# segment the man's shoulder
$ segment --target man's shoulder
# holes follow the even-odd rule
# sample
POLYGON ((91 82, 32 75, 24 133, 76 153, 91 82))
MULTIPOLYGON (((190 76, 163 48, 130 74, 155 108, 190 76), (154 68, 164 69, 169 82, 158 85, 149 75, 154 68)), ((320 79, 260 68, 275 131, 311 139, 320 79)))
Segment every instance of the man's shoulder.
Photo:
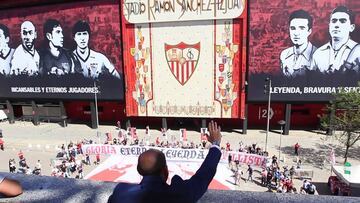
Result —
POLYGON ((347 46, 351 49, 358 47, 359 44, 351 39, 349 39, 347 43, 347 46))
POLYGON ((352 47, 353 52, 359 53, 360 51, 360 44, 352 40, 350 41, 354 42, 350 45, 352 45, 351 49, 352 47))
POLYGON ((140 188, 139 184, 136 184, 128 183, 121 182, 117 184, 115 188, 115 190, 119 190, 123 192, 127 192, 127 190, 131 190, 131 189, 133 190, 137 188, 140 188))
POLYGON ((188 202, 183 192, 178 190, 180 188, 168 186, 164 187, 156 187, 159 185, 156 185, 149 187, 149 185, 134 184, 126 183, 119 183, 114 190, 113 193, 109 198, 109 202, 155 202, 159 203, 166 202, 188 202))
POLYGON ((15 48, 14 53, 14 55, 23 54, 24 54, 24 50, 22 44, 19 45, 19 46, 15 48))
POLYGON ((281 61, 286 60, 286 58, 290 56, 293 52, 293 47, 291 47, 284 49, 280 54, 280 59, 283 60, 281 61))
POLYGON ((73 52, 69 49, 65 48, 61 48, 59 49, 61 53, 67 55, 68 56, 73 55, 73 52))
POLYGON ((105 58, 107 57, 103 54, 99 52, 95 51, 91 49, 90 50, 90 58, 101 59, 105 58))
POLYGON ((314 56, 317 56, 322 54, 326 51, 328 50, 331 45, 330 46, 330 42, 329 42, 325 44, 316 49, 314 53, 314 56))
POLYGON ((48 48, 42 48, 44 49, 40 49, 39 53, 41 57, 46 57, 53 56, 48 48))

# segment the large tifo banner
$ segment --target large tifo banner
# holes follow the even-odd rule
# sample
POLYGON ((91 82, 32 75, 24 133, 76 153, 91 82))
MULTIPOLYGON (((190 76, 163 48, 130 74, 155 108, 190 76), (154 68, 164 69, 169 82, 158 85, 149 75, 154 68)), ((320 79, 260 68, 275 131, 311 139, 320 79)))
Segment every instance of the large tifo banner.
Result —
POLYGON ((121 56, 121 39, 119 11, 119 3, 109 0, 97 1, 38 6, 29 8, 21 8, 2 10, 0 14, 0 98, 43 98, 66 99, 94 99, 95 95, 101 100, 118 100, 123 99, 123 78, 121 56))
MULTIPOLYGON (((93 170, 85 176, 85 179, 91 180, 102 181, 120 182, 131 183, 137 184, 141 182, 142 177, 137 171, 137 157, 110 156, 103 162, 93 170)), ((234 180, 234 173, 229 169, 225 163, 219 163, 217 169, 217 171, 209 186, 209 189, 228 190, 235 190, 234 180)), ((177 175, 186 180, 192 177, 200 167, 201 163, 197 162, 182 162, 178 161, 168 160, 167 165, 169 172, 169 177, 167 181, 169 185, 173 176, 177 175)))
POLYGON ((360 0, 319 0, 295 1, 252 0, 250 4, 251 16, 250 26, 249 61, 249 86, 248 97, 249 101, 265 101, 267 96, 264 92, 265 79, 270 77, 272 84, 272 100, 277 101, 327 101, 332 98, 332 94, 342 91, 358 90, 356 85, 360 80, 360 0))
MULTIPOLYGON (((162 148, 142 146, 130 146, 108 145, 83 145, 82 147, 83 153, 92 154, 100 154, 113 155, 108 158, 86 176, 85 179, 117 182, 138 183, 140 182, 142 178, 137 171, 137 166, 138 156, 143 152, 151 148, 160 150, 164 153, 169 171, 168 184, 174 175, 178 175, 184 179, 188 179, 192 177, 200 167, 209 150, 195 149, 167 148, 162 148)), ((228 151, 223 151, 215 176, 209 185, 209 189, 230 190, 235 190, 234 178, 234 174, 228 167, 228 155, 232 154, 233 161, 238 160, 241 165, 246 164, 262 167, 266 162, 266 157, 252 154, 228 151)))
MULTIPOLYGON (((101 154, 110 155, 116 155, 126 157, 137 157, 143 152, 149 149, 155 149, 159 150, 163 152, 167 160, 177 161, 196 162, 202 163, 206 156, 209 150, 197 149, 168 148, 151 147, 147 146, 131 146, 113 145, 109 145, 93 144, 91 145, 83 145, 82 148, 83 153, 91 155, 101 154)), ((264 166, 266 163, 266 157, 258 155, 241 152, 229 151, 223 151, 220 161, 223 162, 228 162, 228 156, 231 155, 233 161, 239 161, 240 164, 253 165, 260 167, 264 166)))
POLYGON ((212 0, 195 1, 191 0, 174 1, 162 0, 120 0, 122 8, 122 28, 124 44, 123 48, 126 91, 126 112, 128 116, 183 117, 244 118, 245 94, 246 48, 247 4, 246 0, 226 0, 222 1, 212 0))

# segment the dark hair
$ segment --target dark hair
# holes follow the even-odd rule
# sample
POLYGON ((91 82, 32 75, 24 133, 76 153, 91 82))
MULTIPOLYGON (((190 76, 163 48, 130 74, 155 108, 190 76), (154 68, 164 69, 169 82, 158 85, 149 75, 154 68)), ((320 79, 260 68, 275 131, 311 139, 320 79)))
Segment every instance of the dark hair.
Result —
POLYGON ((291 21, 296 18, 307 19, 308 21, 308 28, 311 29, 312 29, 313 23, 313 19, 307 11, 301 9, 299 10, 294 11, 290 14, 289 21, 289 25, 291 21))
POLYGON ((0 24, 0 29, 3 30, 3 31, 5 38, 8 37, 9 37, 9 30, 7 26, 3 24, 0 24))
POLYGON ((342 12, 347 14, 349 15, 350 23, 353 24, 355 23, 355 15, 352 10, 351 10, 344 6, 340 6, 336 7, 332 12, 331 15, 338 12, 342 12))
POLYGON ((158 176, 160 176, 164 167, 166 167, 166 161, 165 156, 161 151, 153 149, 150 149, 145 152, 146 153, 155 153, 156 155, 156 162, 152 168, 146 169, 146 170, 142 168, 140 159, 141 157, 141 155, 140 155, 138 160, 137 171, 138 171, 140 175, 145 176, 153 175, 158 176))
POLYGON ((45 39, 47 39, 46 34, 49 33, 51 34, 54 28, 57 27, 61 26, 60 22, 57 20, 53 19, 49 19, 45 22, 43 30, 45 39))
POLYGON ((77 22, 76 22, 72 29, 73 36, 74 35, 78 32, 82 32, 87 31, 89 35, 91 34, 91 30, 88 22, 84 21, 85 20, 81 20, 77 22))

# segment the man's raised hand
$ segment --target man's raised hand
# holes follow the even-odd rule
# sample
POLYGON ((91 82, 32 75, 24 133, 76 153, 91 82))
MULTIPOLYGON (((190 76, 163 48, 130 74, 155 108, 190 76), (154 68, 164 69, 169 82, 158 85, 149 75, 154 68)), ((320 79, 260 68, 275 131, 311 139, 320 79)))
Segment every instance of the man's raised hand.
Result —
POLYGON ((207 136, 208 141, 212 143, 212 144, 217 143, 219 146, 221 139, 221 127, 217 125, 217 123, 213 121, 211 121, 208 125, 209 133, 208 138, 207 136))

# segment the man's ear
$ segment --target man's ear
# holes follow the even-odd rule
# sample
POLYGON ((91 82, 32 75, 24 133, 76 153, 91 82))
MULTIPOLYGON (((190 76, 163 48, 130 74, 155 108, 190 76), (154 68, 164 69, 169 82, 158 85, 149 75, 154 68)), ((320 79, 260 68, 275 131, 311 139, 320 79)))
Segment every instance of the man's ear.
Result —
POLYGON ((10 38, 8 37, 5 38, 6 43, 9 43, 10 38))
POLYGON ((350 32, 353 32, 355 29, 355 24, 351 24, 350 32))
POLYGON ((46 33, 46 37, 49 41, 50 40, 52 39, 52 35, 50 33, 46 33))
POLYGON ((37 32, 35 30, 34 35, 34 39, 37 39, 37 32))

